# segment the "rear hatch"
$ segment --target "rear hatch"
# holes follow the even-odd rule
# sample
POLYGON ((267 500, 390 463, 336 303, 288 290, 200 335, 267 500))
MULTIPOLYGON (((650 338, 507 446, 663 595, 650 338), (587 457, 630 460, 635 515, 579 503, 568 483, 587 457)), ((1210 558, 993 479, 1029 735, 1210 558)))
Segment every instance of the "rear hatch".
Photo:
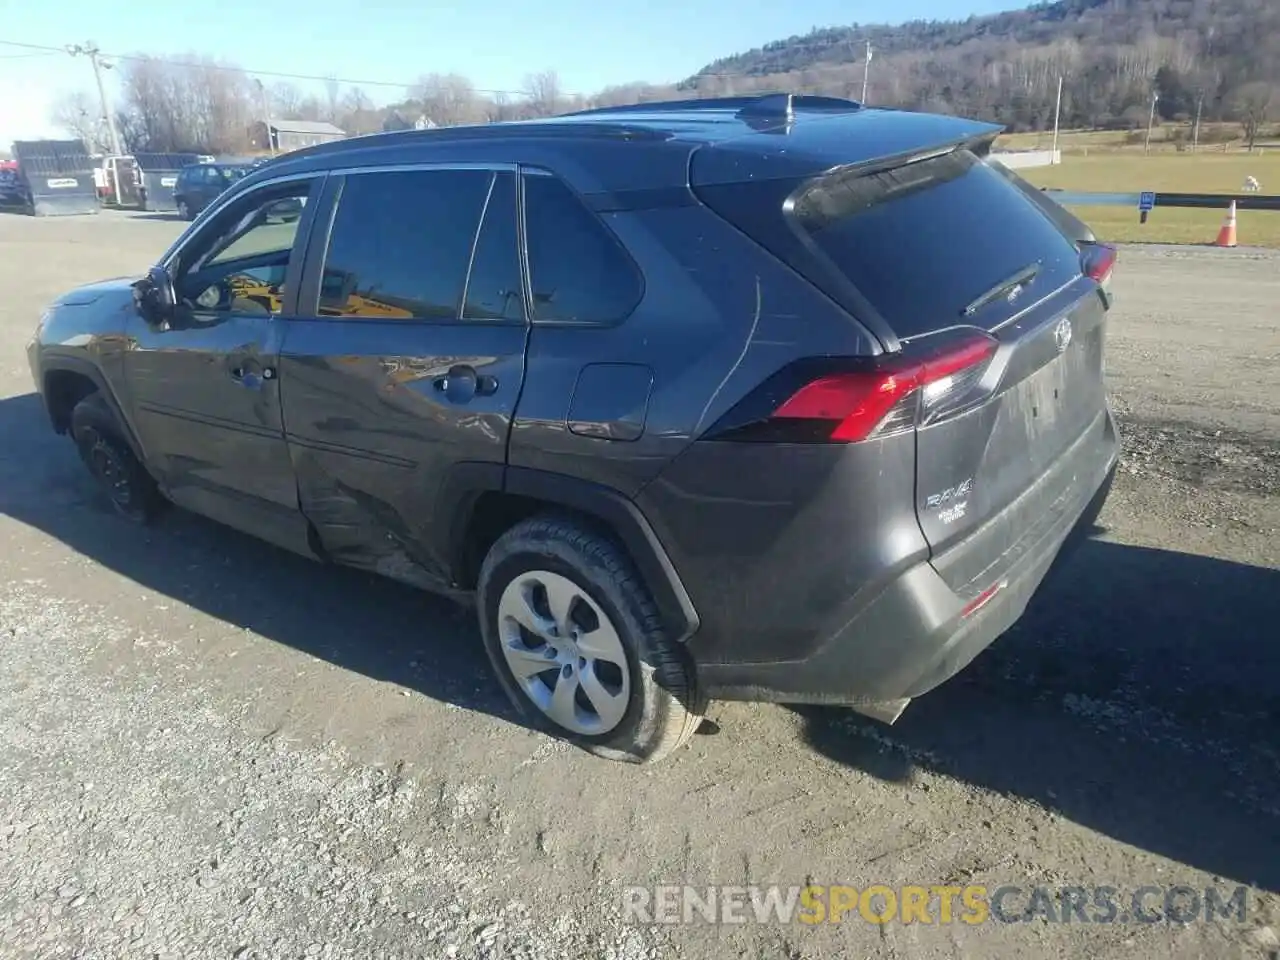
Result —
MULTIPOLYGON (((1077 494, 1096 481, 1109 456, 1100 433, 1106 430, 1103 362, 1108 279, 1115 252, 1066 231, 1011 171, 995 166, 985 156, 992 135, 989 128, 950 143, 924 142, 889 157, 830 163, 809 177, 698 184, 695 155, 695 189, 705 202, 814 282, 880 337, 887 352, 877 360, 879 395, 888 397, 871 432, 835 429, 831 436, 857 438, 916 429, 916 514, 941 573, 962 594, 999 575, 1063 512, 1078 508, 1077 494)), ((854 117, 815 122, 846 125, 852 140, 858 131, 854 117)), ((829 377, 822 400, 829 404, 839 385, 829 377)), ((797 393, 783 408, 803 409, 805 397, 797 393)))

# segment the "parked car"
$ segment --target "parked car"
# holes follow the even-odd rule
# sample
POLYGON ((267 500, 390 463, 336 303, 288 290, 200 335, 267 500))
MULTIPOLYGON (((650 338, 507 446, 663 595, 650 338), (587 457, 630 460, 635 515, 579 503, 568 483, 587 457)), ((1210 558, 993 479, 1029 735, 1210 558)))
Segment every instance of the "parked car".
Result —
POLYGON ((642 105, 521 123, 383 134, 317 146, 278 159, 235 184, 139 281, 106 281, 68 293, 48 309, 30 349, 31 368, 55 430, 69 434, 120 515, 147 522, 168 500, 311 558, 376 571, 475 603, 482 641, 503 689, 533 723, 605 757, 647 762, 668 754, 693 733, 709 697, 845 704, 886 721, 963 667, 1015 622, 1057 558, 1090 527, 1108 492, 1119 449, 1102 373, 1114 253, 1069 214, 986 156, 999 127, 963 119, 861 108, 846 100, 777 96, 642 105))
POLYGON ((30 196, 25 181, 22 177, 17 163, 13 161, 0 161, 0 207, 27 208, 30 204, 30 196))
POLYGON ((245 176, 252 168, 250 164, 209 162, 192 164, 182 168, 179 172, 173 189, 178 215, 185 220, 192 220, 227 189, 245 176))

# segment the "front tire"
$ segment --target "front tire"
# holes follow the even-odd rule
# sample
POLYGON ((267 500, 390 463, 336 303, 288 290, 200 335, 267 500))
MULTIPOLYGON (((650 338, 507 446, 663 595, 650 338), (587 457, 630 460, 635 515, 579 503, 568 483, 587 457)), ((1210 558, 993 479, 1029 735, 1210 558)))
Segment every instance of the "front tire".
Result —
POLYGON ((153 520, 162 509, 164 502, 155 482, 138 460, 125 440, 110 408, 100 394, 93 393, 79 402, 72 411, 70 431, 82 459, 116 513, 134 523, 145 524, 153 520))
POLYGON ((682 648, 668 638, 654 602, 624 552, 613 541, 570 518, 540 516, 519 523, 496 541, 481 567, 478 589, 478 609, 485 648, 503 689, 524 718, 539 729, 576 744, 599 757, 630 762, 657 762, 691 738, 704 710, 691 664, 682 648))
POLYGON ((192 215, 189 207, 186 201, 178 201, 177 208, 178 216, 185 221, 190 221, 194 219, 192 215))

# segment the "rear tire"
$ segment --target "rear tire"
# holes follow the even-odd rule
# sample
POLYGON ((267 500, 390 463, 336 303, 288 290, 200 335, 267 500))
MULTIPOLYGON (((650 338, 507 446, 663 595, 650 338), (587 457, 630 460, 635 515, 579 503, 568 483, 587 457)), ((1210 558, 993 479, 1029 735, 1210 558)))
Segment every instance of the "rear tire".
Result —
POLYGON ((699 726, 705 705, 697 689, 693 668, 684 650, 667 637, 654 601, 624 552, 611 540, 571 518, 546 515, 521 522, 501 536, 486 556, 480 572, 477 603, 485 649, 503 688, 519 712, 533 726, 607 759, 640 763, 660 760, 685 743, 699 726))
POLYGON ((73 409, 70 423, 72 436, 83 461, 116 513, 136 524, 148 524, 160 513, 165 502, 155 482, 138 460, 123 435, 113 413, 101 394, 93 393, 81 400, 73 409))

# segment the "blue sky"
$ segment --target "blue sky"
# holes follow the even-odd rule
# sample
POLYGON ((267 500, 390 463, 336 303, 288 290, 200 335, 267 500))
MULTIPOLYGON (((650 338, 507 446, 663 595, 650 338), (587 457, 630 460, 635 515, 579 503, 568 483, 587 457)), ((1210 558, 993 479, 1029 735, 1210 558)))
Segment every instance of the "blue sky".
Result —
MULTIPOLYGON (((1014 0, 795 0, 649 0, 624 4, 601 0, 545 0, 537 4, 503 0, 472 0, 447 6, 403 0, 230 0, 178 3, 168 0, 22 2, 7 0, 1 39, 57 47, 93 40, 106 53, 144 53, 161 56, 197 53, 229 60, 246 69, 341 77, 396 85, 363 88, 377 103, 401 98, 401 86, 430 71, 465 73, 477 87, 518 90, 526 73, 555 68, 567 92, 588 92, 606 85, 636 80, 659 82, 681 79, 714 59, 824 25, 900 21, 916 18, 952 19, 1024 5, 1014 0)), ((0 146, 18 138, 58 134, 49 119, 51 104, 61 92, 94 89, 88 60, 59 53, 45 54, 0 44, 0 146)), ((297 82, 318 92, 322 85, 297 82)), ((269 86, 278 78, 262 77, 269 86)))

